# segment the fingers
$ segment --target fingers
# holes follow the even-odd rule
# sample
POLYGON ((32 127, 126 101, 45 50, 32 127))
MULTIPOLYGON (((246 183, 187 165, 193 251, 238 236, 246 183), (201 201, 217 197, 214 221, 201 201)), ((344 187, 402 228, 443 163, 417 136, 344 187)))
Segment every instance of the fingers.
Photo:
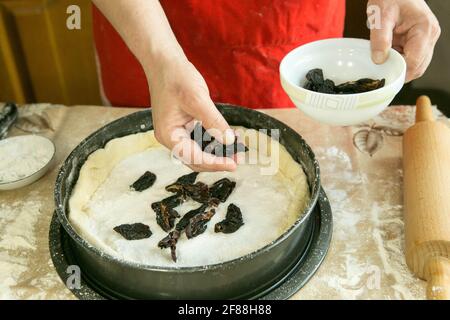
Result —
MULTIPOLYGON (((233 144, 236 138, 234 132, 206 93, 201 99, 191 100, 188 110, 192 117, 200 121, 209 134, 223 144, 233 144)), ((236 170, 236 162, 232 159, 228 157, 218 157, 207 152, 203 152, 198 143, 192 140, 189 135, 178 140, 179 153, 178 157, 193 170, 198 172, 207 171, 232 171, 236 170)), ((185 127, 185 131, 193 127, 193 123, 188 123, 185 127)), ((174 149, 172 151, 178 151, 174 149)))
POLYGON ((392 46, 393 28, 394 30, 395 24, 394 20, 388 15, 381 20, 380 28, 373 27, 370 32, 371 52, 371 56, 374 63, 378 64, 382 64, 388 59, 389 51, 392 46))
POLYGON ((425 58, 428 54, 427 51, 423 46, 423 42, 416 36, 413 38, 408 40, 405 44, 403 51, 403 56, 406 62, 407 67, 406 78, 406 83, 419 77, 423 74, 429 64, 425 62, 425 58))
POLYGON ((172 155, 196 171, 234 171, 237 163, 232 159, 225 157, 217 157, 207 152, 203 152, 201 147, 195 141, 191 140, 190 131, 195 124, 194 119, 201 120, 202 124, 217 141, 223 144, 232 144, 235 139, 234 133, 211 100, 206 83, 201 75, 191 63, 185 63, 173 66, 165 71, 166 77, 164 82, 160 82, 160 86, 152 89, 153 122, 155 130, 155 136, 158 141, 172 151, 172 155))
POLYGON ((368 7, 368 18, 369 16, 369 7, 378 8, 379 15, 381 19, 380 28, 371 28, 371 42, 372 60, 378 64, 383 63, 387 58, 389 48, 393 45, 405 58, 407 66, 406 82, 410 81, 419 77, 424 73, 431 61, 434 47, 440 34, 440 29, 438 21, 430 9, 424 1, 392 1, 370 0, 368 7))
POLYGON ((192 117, 202 122, 203 127, 207 130, 210 135, 217 139, 220 143, 228 145, 234 143, 235 139, 234 131, 230 127, 225 119, 216 107, 215 105, 209 97, 210 96, 206 94, 196 101, 192 101, 189 109, 192 117))
POLYGON ((209 153, 203 152, 199 145, 191 139, 190 135, 185 128, 169 128, 167 127, 161 130, 155 130, 155 137, 158 141, 169 149, 174 157, 182 161, 186 165, 196 172, 213 171, 235 171, 237 166, 236 162, 232 159, 227 157, 218 157, 209 153))
POLYGON ((236 163, 233 159, 225 157, 218 157, 202 151, 199 145, 187 135, 183 135, 172 147, 172 155, 179 159, 193 170, 198 172, 209 171, 232 171, 236 170, 236 163))
POLYGON ((180 160, 193 170, 198 172, 209 171, 235 171, 237 166, 233 159, 226 157, 218 157, 209 153, 203 152, 198 144, 190 138, 190 134, 183 128, 177 128, 172 132, 170 142, 165 145, 172 150, 172 156, 180 160))
POLYGON ((407 32, 409 33, 403 48, 404 55, 407 65, 407 72, 406 81, 408 82, 422 76, 431 62, 433 54, 433 50, 440 34, 440 28, 436 20, 436 25, 432 22, 424 22, 415 26, 407 32))
POLYGON ((405 57, 405 55, 404 55, 405 59, 407 62, 407 69, 406 78, 405 82, 407 83, 422 76, 425 72, 431 62, 433 54, 433 51, 429 52, 428 52, 426 56, 422 61, 417 67, 412 67, 413 63, 408 62, 408 58, 405 57))

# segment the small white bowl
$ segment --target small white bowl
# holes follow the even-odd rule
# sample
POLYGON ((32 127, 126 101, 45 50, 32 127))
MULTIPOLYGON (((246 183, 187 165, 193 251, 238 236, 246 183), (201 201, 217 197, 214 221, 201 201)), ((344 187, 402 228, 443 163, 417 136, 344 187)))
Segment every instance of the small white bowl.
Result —
MULTIPOLYGON (((40 136, 33 136, 31 137, 41 139, 45 143, 52 147, 52 153, 48 160, 41 168, 34 172, 29 174, 29 175, 18 180, 13 181, 9 181, 0 183, 0 191, 4 191, 17 189, 31 184, 38 180, 45 175, 50 168, 55 158, 56 150, 54 143, 50 139, 40 136)), ((0 143, 1 143, 7 140, 10 142, 13 141, 18 141, 26 139, 31 136, 25 135, 23 136, 18 136, 1 140, 0 143)))
POLYGON ((362 39, 344 38, 336 38, 316 41, 299 47, 293 50, 284 57, 280 65, 280 74, 282 87, 296 106, 310 117, 316 120, 333 125, 353 125, 369 120, 385 109, 400 90, 405 82, 406 66, 404 58, 394 49, 390 50, 388 59, 384 64, 378 65, 371 61, 370 41, 362 39), (315 68, 323 69, 324 77, 332 80, 337 84, 362 78, 385 79, 385 87, 368 92, 353 94, 326 94, 311 91, 303 88, 306 81, 305 77, 308 71, 315 68))

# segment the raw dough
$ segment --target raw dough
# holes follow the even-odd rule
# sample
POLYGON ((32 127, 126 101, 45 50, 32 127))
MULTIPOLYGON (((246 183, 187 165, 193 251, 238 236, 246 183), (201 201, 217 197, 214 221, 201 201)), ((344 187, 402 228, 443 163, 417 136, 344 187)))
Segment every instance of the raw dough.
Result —
MULTIPOLYGON (((257 250, 277 239, 300 217, 309 201, 310 195, 306 177, 300 165, 296 162, 282 145, 274 141, 275 145, 279 150, 279 171, 274 175, 261 175, 261 170, 265 165, 271 154, 270 150, 259 158, 258 164, 240 164, 235 172, 200 173, 196 179, 209 185, 225 176, 238 183, 226 203, 221 203, 216 214, 209 223, 206 232, 193 239, 188 240, 184 233, 178 242, 177 251, 178 260, 176 264, 170 258, 170 250, 157 248, 157 243, 167 235, 156 223, 155 214, 149 205, 172 194, 166 191, 164 187, 182 175, 190 173, 190 169, 170 157, 170 152, 156 141, 153 131, 113 139, 103 148, 96 151, 90 155, 82 168, 70 201, 70 220, 78 233, 96 247, 120 259, 155 266, 167 266, 176 267, 209 265, 235 259, 257 250), (227 207, 231 202, 240 207, 245 224, 236 232, 231 234, 214 233, 214 225, 224 219, 227 207), (122 224, 139 222, 149 225, 153 235, 147 239, 127 241, 114 231, 114 227, 122 224), (157 178, 152 187, 142 192, 133 191, 128 187, 147 170, 156 174, 157 178)), ((189 210, 200 206, 197 202, 188 201, 175 209, 182 215, 189 210)), ((251 129, 246 129, 245 134, 257 134, 262 146, 273 140, 264 134, 251 129)), ((246 142, 249 149, 255 151, 258 147, 251 146, 246 142)))

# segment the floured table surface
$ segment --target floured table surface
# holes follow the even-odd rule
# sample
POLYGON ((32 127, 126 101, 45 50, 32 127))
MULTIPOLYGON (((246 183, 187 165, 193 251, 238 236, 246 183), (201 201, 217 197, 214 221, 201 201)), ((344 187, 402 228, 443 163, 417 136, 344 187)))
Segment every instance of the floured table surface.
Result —
MULTIPOLYGON (((413 123, 414 107, 392 107, 370 122, 361 126, 343 127, 333 127, 317 123, 295 109, 264 110, 264 112, 284 122, 299 132, 312 147, 321 165, 322 184, 331 202, 334 220, 333 238, 328 255, 317 273, 292 299, 425 299, 425 283, 411 275, 405 264, 403 245, 401 142, 403 131, 413 123)), ((53 139, 57 149, 55 164, 48 174, 36 183, 19 190, 0 192, 0 299, 75 299, 74 295, 62 283, 53 266, 48 249, 48 231, 54 208, 53 190, 58 168, 73 148, 89 134, 109 122, 137 110, 132 109, 83 106, 69 107, 50 105, 29 105, 21 108, 20 130, 16 127, 9 136, 25 134, 23 130, 35 132, 53 139)), ((441 121, 449 122, 441 115, 441 121)))

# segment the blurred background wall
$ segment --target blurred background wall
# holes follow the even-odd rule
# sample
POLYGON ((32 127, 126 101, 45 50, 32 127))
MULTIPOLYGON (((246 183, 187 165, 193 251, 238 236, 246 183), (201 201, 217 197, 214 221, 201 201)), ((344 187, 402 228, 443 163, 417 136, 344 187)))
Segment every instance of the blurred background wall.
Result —
POLYGON ((101 104, 99 92, 92 37, 90 0, 0 0, 0 101, 14 101, 19 103, 30 102, 45 102, 60 103, 69 105, 78 104, 101 104), (70 30, 66 27, 67 7, 72 4, 78 4, 81 9, 81 30, 70 30))
MULTIPOLYGON (((101 104, 99 93, 91 28, 91 19, 90 0, 0 0, 0 101, 33 102, 49 102, 69 105, 80 104, 101 104), (80 5, 82 14, 82 30, 68 30, 65 26, 67 17, 66 10, 70 4, 80 5)), ((434 58, 429 69, 423 77, 405 86, 393 103, 397 104, 414 104, 416 97, 421 94, 428 94, 432 99, 446 114, 450 114, 450 0, 429 0, 428 3, 440 21, 442 34, 436 48, 434 58)), ((345 36, 350 37, 369 38, 369 33, 366 27, 365 0, 347 0, 347 14, 345 36)))

